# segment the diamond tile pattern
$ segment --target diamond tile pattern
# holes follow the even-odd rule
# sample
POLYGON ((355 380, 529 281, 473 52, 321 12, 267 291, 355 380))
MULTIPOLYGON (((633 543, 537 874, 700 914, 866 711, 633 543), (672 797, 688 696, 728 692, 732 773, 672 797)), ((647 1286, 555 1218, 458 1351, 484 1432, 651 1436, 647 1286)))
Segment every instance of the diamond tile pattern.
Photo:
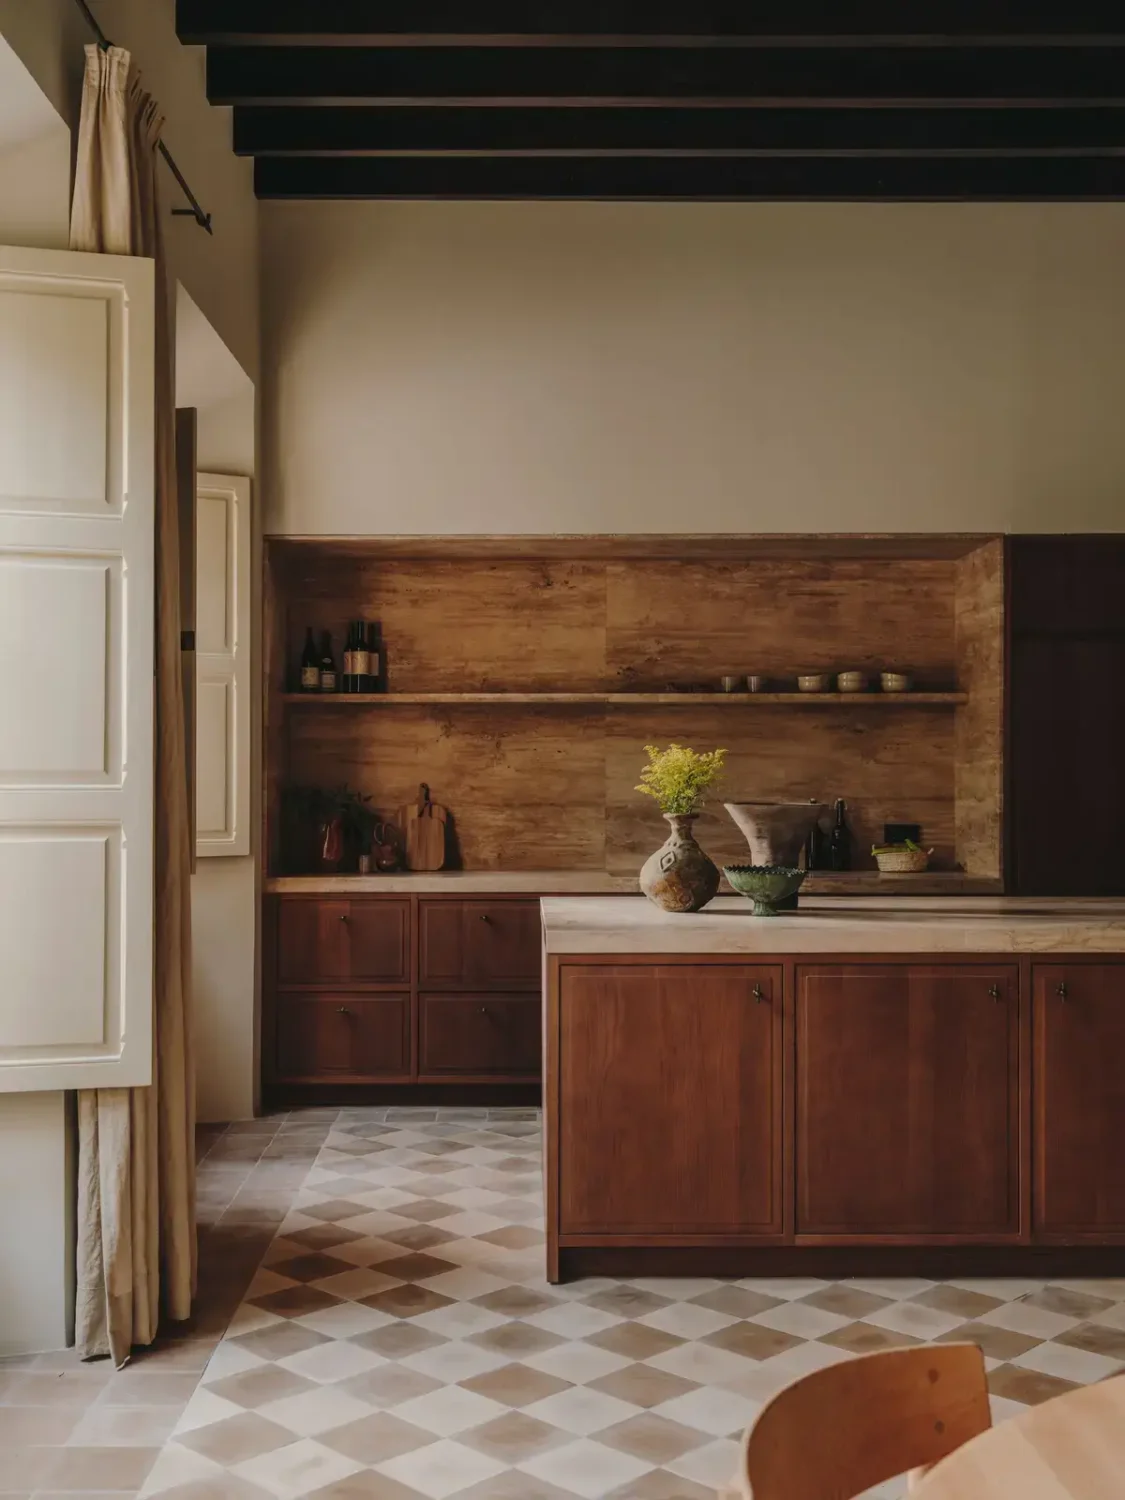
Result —
POLYGON ((591 1281, 553 1288, 544 1281, 538 1121, 530 1111, 356 1108, 337 1111, 319 1137, 321 1145, 222 1344, 141 1494, 185 1498, 227 1475, 232 1495, 382 1497, 392 1500, 563 1500, 567 1497, 698 1500, 730 1475, 742 1430, 769 1396, 800 1374, 858 1353, 936 1339, 975 1338, 988 1356, 998 1418, 1125 1366, 1125 1282, 933 1281, 891 1278, 832 1283, 812 1278, 591 1281))
POLYGON ((0 1493, 39 1497, 73 1494, 236 1500, 574 1500, 706 1500, 734 1469, 740 1432, 772 1394, 801 1374, 862 1352, 931 1340, 974 1339, 987 1355, 996 1421, 1125 1367, 1125 1280, 961 1280, 866 1278, 835 1284, 817 1278, 591 1280, 554 1288, 544 1282, 538 1116, 533 1111, 381 1108, 305 1110, 209 1132, 199 1177, 205 1279, 197 1318, 120 1373, 61 1354, 0 1364, 0 1493))

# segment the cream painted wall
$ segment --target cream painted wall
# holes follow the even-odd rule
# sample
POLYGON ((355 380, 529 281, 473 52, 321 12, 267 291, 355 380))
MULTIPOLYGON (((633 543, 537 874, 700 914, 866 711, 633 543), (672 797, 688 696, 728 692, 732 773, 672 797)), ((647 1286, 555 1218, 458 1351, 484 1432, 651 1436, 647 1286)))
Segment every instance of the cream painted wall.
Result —
POLYGON ((287 533, 680 532, 1123 529, 1125 519, 1125 205, 740 205, 263 203, 262 208, 266 531, 287 533))

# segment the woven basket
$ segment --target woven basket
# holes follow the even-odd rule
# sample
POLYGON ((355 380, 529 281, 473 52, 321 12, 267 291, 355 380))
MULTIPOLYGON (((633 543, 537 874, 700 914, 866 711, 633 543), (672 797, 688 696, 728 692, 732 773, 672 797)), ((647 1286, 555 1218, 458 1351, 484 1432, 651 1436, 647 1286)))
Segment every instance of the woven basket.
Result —
POLYGON ((876 853, 875 857, 879 871, 883 873, 920 873, 928 869, 929 855, 925 850, 899 850, 882 853, 876 853))

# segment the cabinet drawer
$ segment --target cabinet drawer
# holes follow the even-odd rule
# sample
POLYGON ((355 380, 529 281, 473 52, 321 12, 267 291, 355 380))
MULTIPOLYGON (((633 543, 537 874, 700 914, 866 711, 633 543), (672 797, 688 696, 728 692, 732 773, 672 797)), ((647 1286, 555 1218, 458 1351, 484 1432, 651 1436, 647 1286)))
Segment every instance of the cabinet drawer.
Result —
POLYGON ((407 983, 409 979, 409 904, 408 900, 361 899, 291 899, 280 902, 278 939, 278 979, 283 983, 313 984, 326 983, 407 983))
POLYGON ((538 996, 482 995, 429 995, 420 998, 419 1072, 424 1075, 492 1075, 526 1078, 540 1076, 540 1000, 538 996))
POLYGON ((424 901, 420 903, 420 985, 431 988, 533 989, 539 986, 541 956, 539 901, 471 901, 424 901))
POLYGON ((277 1017, 277 1070, 279 1078, 308 1080, 349 1078, 357 1080, 407 1076, 410 1071, 409 1025, 409 996, 365 996, 322 994, 310 995, 286 995, 279 998, 277 1017))

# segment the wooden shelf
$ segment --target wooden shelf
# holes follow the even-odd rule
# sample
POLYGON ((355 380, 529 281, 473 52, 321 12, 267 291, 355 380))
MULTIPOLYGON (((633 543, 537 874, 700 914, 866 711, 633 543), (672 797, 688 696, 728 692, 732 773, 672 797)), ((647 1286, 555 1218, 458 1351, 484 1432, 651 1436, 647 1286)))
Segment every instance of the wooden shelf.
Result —
POLYGON ((343 694, 283 693, 282 702, 295 706, 389 707, 415 705, 579 705, 625 707, 643 706, 688 707, 697 705, 718 706, 837 706, 858 708, 867 706, 952 707, 968 703, 968 693, 915 691, 899 694, 875 693, 768 693, 584 692, 552 693, 486 692, 343 694))

